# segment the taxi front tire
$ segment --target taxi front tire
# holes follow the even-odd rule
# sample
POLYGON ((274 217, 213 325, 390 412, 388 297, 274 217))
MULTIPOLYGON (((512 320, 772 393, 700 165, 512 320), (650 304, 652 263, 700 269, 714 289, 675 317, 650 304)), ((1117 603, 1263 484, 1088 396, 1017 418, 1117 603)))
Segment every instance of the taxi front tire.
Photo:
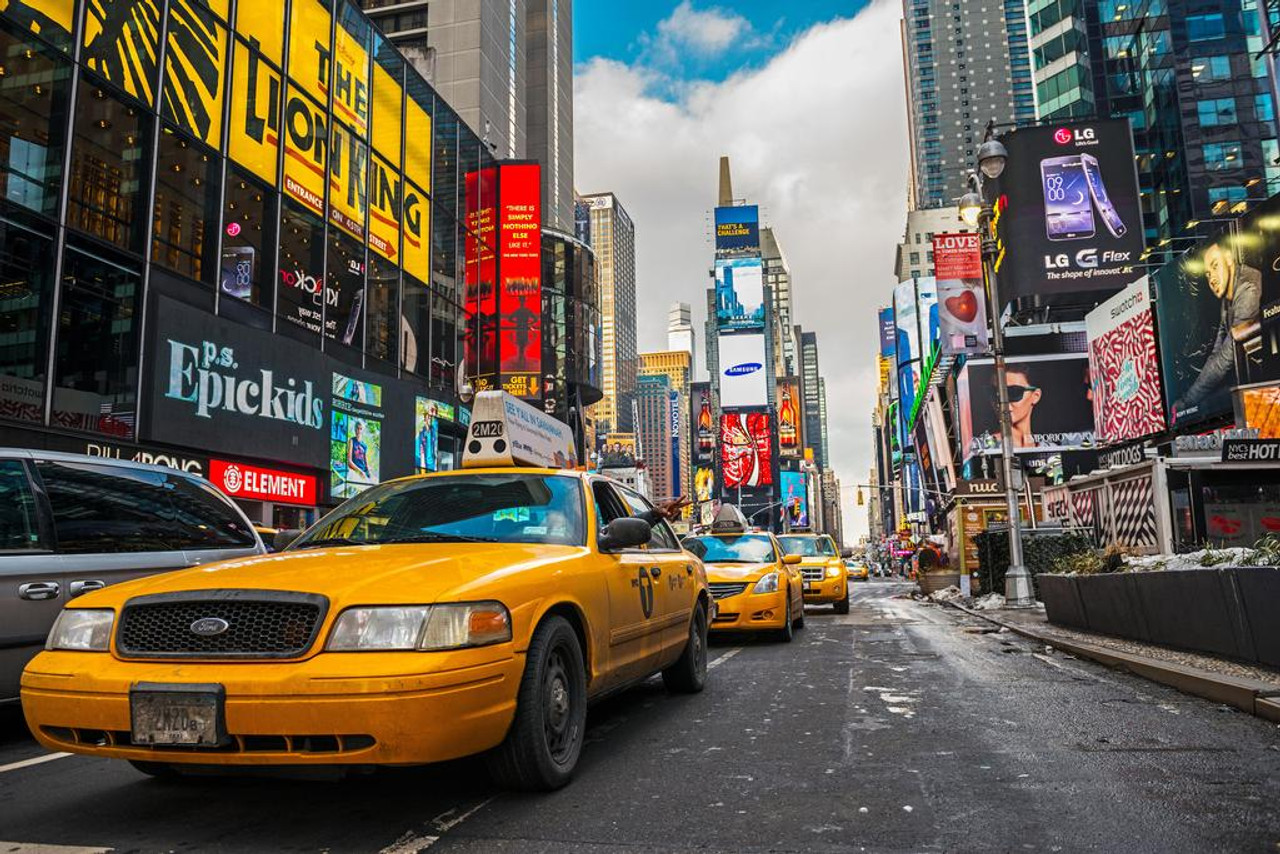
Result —
POLYGON ((708 628, 705 605, 700 602, 695 608, 686 645, 679 659, 670 667, 662 671, 663 682, 668 690, 677 693, 698 693, 705 687, 707 668, 707 638, 708 628))
POLYGON ((546 618, 536 629, 526 655, 526 665, 517 696, 517 710, 509 732, 503 743, 488 755, 487 762, 491 776, 503 787, 523 791, 553 791, 566 785, 571 779, 583 746, 587 702, 586 679, 582 648, 575 631, 564 618, 553 615, 546 618))
POLYGON ((846 584, 843 598, 834 604, 834 613, 841 615, 847 615, 850 611, 850 597, 848 585, 846 584))

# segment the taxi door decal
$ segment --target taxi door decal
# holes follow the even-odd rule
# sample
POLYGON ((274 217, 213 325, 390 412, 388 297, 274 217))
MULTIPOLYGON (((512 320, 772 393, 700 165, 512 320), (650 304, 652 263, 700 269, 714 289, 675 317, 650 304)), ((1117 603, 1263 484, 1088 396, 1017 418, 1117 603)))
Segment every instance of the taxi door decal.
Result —
POLYGON ((646 620, 652 617, 654 606, 654 587, 649 568, 642 567, 637 570, 637 577, 632 582, 633 587, 638 588, 641 607, 646 620))

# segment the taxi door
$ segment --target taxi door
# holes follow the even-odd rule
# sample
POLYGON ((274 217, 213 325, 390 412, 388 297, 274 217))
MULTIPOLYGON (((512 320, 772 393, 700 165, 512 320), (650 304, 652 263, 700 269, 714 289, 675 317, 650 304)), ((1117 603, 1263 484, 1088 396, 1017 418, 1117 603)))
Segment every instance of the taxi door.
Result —
MULTIPOLYGON (((657 603, 663 572, 644 548, 602 552, 609 599, 609 624, 607 632, 610 665, 607 683, 611 686, 644 677, 655 670, 660 659, 662 635, 657 603)), ((613 484, 603 479, 595 479, 591 483, 598 534, 610 521, 632 515, 613 484)))
MULTIPOLYGON (((645 550, 651 561, 651 572, 656 569, 655 584, 655 618, 661 622, 662 662, 668 663, 679 655, 688 640, 688 629, 696 594, 693 560, 681 547, 678 539, 666 521, 658 521, 653 527, 653 533, 645 550)), ((654 507, 646 498, 626 488, 618 488, 633 515, 652 515, 654 507)))

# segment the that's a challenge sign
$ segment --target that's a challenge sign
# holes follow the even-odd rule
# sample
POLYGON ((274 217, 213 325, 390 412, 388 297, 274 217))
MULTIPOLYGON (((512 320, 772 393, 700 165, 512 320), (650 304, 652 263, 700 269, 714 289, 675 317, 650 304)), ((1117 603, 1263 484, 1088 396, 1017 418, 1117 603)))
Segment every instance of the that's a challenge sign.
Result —
POLYGON ((1280 440, 1235 439, 1224 441, 1222 447, 1222 462, 1280 462, 1280 440))

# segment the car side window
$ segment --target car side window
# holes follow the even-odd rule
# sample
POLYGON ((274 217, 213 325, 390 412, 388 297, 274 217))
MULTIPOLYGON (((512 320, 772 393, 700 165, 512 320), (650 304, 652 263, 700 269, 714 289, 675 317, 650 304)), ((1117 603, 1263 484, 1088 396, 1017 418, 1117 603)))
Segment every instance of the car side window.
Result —
POLYGON ((614 489, 607 483, 603 481, 594 481, 592 485, 592 492, 599 530, 613 520, 630 515, 614 489))
POLYGON ((47 548, 40 534, 35 494, 24 464, 17 460, 2 460, 0 464, 0 551, 15 551, 38 550, 47 548))
POLYGON ((212 487, 198 481, 175 475, 168 478, 172 486, 169 496, 173 511, 173 521, 169 538, 174 548, 192 549, 252 548, 257 544, 253 532, 233 506, 212 487))
MULTIPOLYGON (((650 540, 648 544, 649 549, 681 551, 681 546, 666 521, 661 520, 651 526, 652 531, 650 540)), ((650 513, 654 508, 644 497, 625 488, 620 491, 632 514, 638 516, 650 513)))

